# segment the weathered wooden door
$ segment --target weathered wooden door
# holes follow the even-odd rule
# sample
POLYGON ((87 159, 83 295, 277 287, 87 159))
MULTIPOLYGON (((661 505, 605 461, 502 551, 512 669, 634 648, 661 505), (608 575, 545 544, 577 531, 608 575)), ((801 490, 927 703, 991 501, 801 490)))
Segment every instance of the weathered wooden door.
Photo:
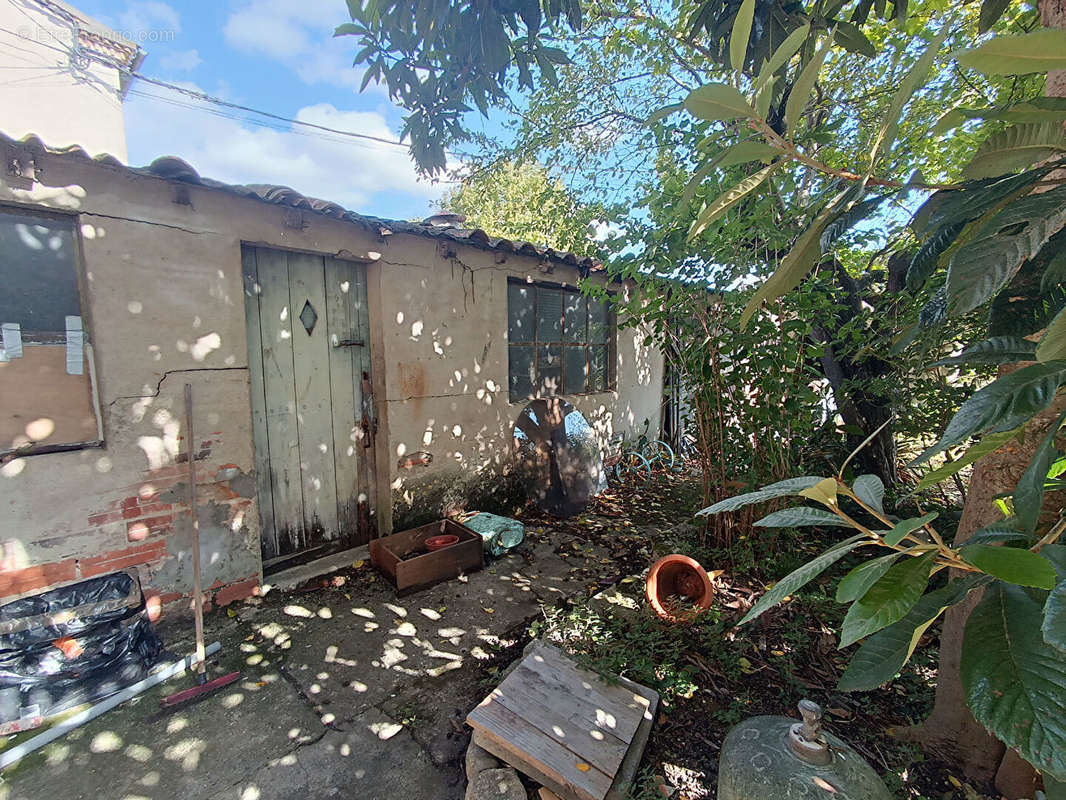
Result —
POLYGON ((268 570, 366 542, 371 538, 372 399, 368 397, 370 369, 365 265, 329 257, 244 245, 242 249, 254 437, 264 570, 268 570))

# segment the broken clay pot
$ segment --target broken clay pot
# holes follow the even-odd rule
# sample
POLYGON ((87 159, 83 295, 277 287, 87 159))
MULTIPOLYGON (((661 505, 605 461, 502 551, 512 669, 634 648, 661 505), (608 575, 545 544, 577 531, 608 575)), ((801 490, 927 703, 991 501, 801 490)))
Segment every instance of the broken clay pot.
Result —
POLYGON ((679 554, 672 554, 659 559, 650 569, 647 580, 645 594, 649 603, 660 618, 672 622, 682 622, 689 618, 689 614, 678 614, 673 606, 679 601, 687 604, 692 603, 696 612, 708 609, 713 601, 714 588, 707 573, 698 562, 687 556, 679 554))
POLYGON ((424 543, 427 551, 431 552, 451 546, 459 542, 459 536, 451 534, 445 534, 427 538, 424 543))

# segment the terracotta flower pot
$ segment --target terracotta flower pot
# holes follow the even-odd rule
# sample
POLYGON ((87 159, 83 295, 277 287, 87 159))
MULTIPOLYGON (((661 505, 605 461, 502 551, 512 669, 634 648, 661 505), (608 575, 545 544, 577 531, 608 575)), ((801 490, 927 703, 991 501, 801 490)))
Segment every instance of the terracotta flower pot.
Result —
POLYGON ((681 622, 686 620, 669 607, 678 602, 694 604, 697 610, 704 610, 710 607, 714 597, 714 588, 707 573, 698 562, 687 556, 679 554, 672 554, 659 559, 650 569, 646 584, 646 598, 659 617, 670 622, 681 622))
POLYGON ((459 536, 452 534, 446 534, 430 537, 425 540, 425 544, 426 550, 430 552, 442 549, 455 544, 459 542, 459 536))

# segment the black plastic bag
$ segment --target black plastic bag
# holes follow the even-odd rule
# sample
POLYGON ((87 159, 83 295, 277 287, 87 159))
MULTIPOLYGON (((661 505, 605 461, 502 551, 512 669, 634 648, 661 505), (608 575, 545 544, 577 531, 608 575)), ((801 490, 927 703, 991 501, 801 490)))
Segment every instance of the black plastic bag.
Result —
POLYGON ((47 717, 74 706, 95 702, 145 678, 162 652, 162 643, 151 627, 145 602, 135 571, 130 570, 96 577, 0 606, 0 725, 28 716, 47 717))

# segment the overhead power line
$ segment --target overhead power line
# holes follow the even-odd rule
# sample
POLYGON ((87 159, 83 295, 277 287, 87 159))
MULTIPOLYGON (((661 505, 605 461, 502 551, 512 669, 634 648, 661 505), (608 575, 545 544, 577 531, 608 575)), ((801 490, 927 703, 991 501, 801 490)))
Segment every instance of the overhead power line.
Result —
POLYGON ((47 0, 34 0, 38 5, 65 19, 72 29, 70 55, 77 60, 87 58, 117 69, 131 78, 174 91, 206 103, 258 115, 262 117, 280 122, 350 138, 371 141, 407 149, 407 145, 400 141, 356 132, 343 130, 296 119, 231 102, 202 92, 144 75, 111 58, 81 48, 79 37, 80 21, 66 9, 47 0))
MULTIPOLYGON (((254 114, 277 121, 306 128, 357 139, 367 140, 389 145, 408 148, 403 142, 351 131, 347 131, 283 116, 251 107, 231 102, 211 95, 147 76, 120 66, 119 68, 131 77, 149 84, 165 88, 195 99, 223 107, 254 114)), ((116 66, 112 61, 111 66, 116 66)))

